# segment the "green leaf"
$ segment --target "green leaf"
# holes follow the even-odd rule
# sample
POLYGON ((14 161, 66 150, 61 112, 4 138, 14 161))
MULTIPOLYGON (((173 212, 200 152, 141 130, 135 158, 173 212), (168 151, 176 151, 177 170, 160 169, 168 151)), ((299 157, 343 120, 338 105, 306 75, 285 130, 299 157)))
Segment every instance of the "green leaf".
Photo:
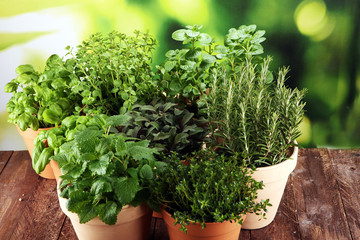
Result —
POLYGON ((114 126, 112 127, 120 126, 124 126, 131 118, 131 116, 127 115, 117 115, 109 117, 106 120, 106 125, 109 126, 114 126))
POLYGON ((80 223, 85 223, 91 220, 97 216, 96 210, 93 207, 91 203, 90 196, 88 192, 78 191, 71 193, 67 203, 67 207, 69 211, 73 212, 78 214, 80 223))
POLYGON ((109 225, 114 225, 117 221, 117 215, 119 214, 120 210, 120 208, 118 208, 116 203, 112 201, 107 201, 106 203, 100 204, 96 207, 96 211, 100 219, 101 220, 105 223, 109 225))
POLYGON ((50 147, 46 148, 44 148, 37 161, 34 161, 35 165, 33 166, 35 171, 39 174, 44 170, 46 166, 50 161, 50 157, 54 155, 53 154, 54 149, 50 147))
POLYGON ((108 167, 109 165, 109 163, 113 156, 113 154, 112 152, 108 152, 107 154, 101 156, 98 161, 93 161, 91 162, 89 167, 92 172, 98 175, 105 175, 108 167))
POLYGON ((10 82, 6 84, 4 88, 4 91, 7 93, 11 93, 16 91, 18 87, 18 84, 14 82, 10 82))
POLYGON ((209 44, 213 41, 212 40, 211 36, 205 33, 201 33, 199 36, 199 40, 200 44, 206 46, 211 45, 209 44))
POLYGON ((45 147, 45 146, 42 140, 36 140, 36 142, 34 146, 34 148, 32 152, 32 165, 35 170, 35 165, 37 164, 34 164, 38 161, 41 154, 45 147))
POLYGON ((130 204, 133 199, 134 199, 136 194, 141 188, 140 188, 138 180, 135 179, 130 177, 130 178, 121 177, 116 181, 115 188, 115 192, 121 204, 124 205, 130 204))
POLYGON ((181 125, 184 126, 191 120, 194 115, 195 114, 188 111, 186 111, 184 116, 181 121, 181 125))
POLYGON ((111 192, 112 190, 111 184, 107 181, 104 179, 100 178, 98 179, 92 183, 91 189, 90 192, 95 195, 100 194, 107 192, 111 192))
POLYGON ((151 168, 148 164, 146 164, 141 168, 140 173, 140 177, 144 179, 151 180, 149 179, 153 179, 153 172, 151 168))
POLYGON ((186 31, 188 30, 180 29, 178 31, 177 29, 174 33, 173 31, 172 37, 174 40, 179 41, 185 41, 187 39, 186 35, 186 31))
POLYGON ((167 61, 166 63, 165 61, 164 67, 167 72, 171 71, 176 65, 178 63, 175 61, 167 61))
POLYGON ((49 123, 54 124, 59 123, 61 120, 57 114, 52 110, 51 109, 48 109, 44 110, 44 111, 42 115, 44 120, 44 121, 49 123))
POLYGON ((24 113, 20 115, 17 120, 18 127, 23 131, 25 131, 28 127, 30 122, 30 118, 31 119, 29 114, 25 113, 24 113))

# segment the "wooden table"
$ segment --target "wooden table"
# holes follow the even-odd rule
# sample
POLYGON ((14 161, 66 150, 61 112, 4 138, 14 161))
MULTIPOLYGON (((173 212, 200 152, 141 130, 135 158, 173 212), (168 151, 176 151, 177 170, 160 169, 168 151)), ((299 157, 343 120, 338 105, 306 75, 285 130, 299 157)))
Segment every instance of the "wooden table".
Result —
MULTIPOLYGON (((272 224, 260 230, 242 230, 239 239, 320 239, 360 239, 360 150, 301 149, 299 153, 298 165, 289 178, 287 185, 277 216, 272 224)), ((0 240, 14 239, 18 240, 33 239, 64 239, 68 240, 77 239, 70 221, 62 212, 58 204, 55 180, 47 180, 38 176, 32 169, 30 157, 27 151, 0 151, 0 240)), ((168 239, 167 231, 162 219, 153 218, 151 232, 149 232, 149 239, 168 239)))

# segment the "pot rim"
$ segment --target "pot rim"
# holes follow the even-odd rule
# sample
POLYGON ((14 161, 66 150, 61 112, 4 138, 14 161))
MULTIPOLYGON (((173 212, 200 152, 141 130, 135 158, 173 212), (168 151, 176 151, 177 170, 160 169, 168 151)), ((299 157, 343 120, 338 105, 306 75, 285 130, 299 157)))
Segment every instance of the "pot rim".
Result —
POLYGON ((266 171, 270 171, 274 169, 283 167, 283 166, 287 165, 293 161, 297 162, 298 148, 298 146, 294 146, 294 149, 292 155, 284 161, 280 163, 273 165, 262 167, 257 167, 254 172, 266 171))
MULTIPOLYGON (((206 225, 214 225, 222 223, 238 223, 238 221, 232 220, 225 220, 227 221, 219 222, 205 222, 206 225)), ((173 221, 176 221, 172 216, 165 208, 166 207, 161 207, 161 213, 166 215, 171 218, 175 220, 173 221)), ((190 225, 201 225, 201 223, 195 223, 191 221, 190 222, 189 226, 190 225)), ((245 221, 246 214, 238 214, 242 216, 243 221, 245 221)))

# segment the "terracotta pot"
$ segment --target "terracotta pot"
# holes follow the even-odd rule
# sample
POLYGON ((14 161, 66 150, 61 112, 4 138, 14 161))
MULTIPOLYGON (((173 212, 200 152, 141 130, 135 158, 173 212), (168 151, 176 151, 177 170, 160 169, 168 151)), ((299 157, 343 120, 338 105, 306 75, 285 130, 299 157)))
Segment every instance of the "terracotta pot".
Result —
MULTIPOLYGON (((24 132, 19 128, 17 124, 16 123, 16 127, 19 133, 22 137, 24 141, 29 153, 31 158, 32 158, 32 153, 34 146, 34 140, 39 133, 43 130, 48 130, 52 128, 41 128, 36 131, 33 130, 29 128, 25 131, 24 132)), ((49 179, 55 179, 52 168, 51 167, 49 163, 45 168, 39 175, 42 177, 49 179)))
POLYGON ((51 158, 50 165, 51 167, 55 178, 57 183, 59 180, 61 175, 62 175, 61 171, 59 167, 59 163, 55 161, 52 159, 51 158))
POLYGON ((258 194, 256 202, 263 200, 269 199, 272 206, 267 207, 266 219, 262 219, 260 216, 253 213, 248 213, 242 227, 244 229, 257 229, 262 228, 270 224, 274 219, 276 214, 289 176, 291 172, 295 169, 297 162, 298 151, 298 147, 295 147, 293 152, 289 159, 279 164, 271 166, 257 168, 254 172, 252 176, 256 181, 263 181, 264 185, 264 188, 258 191, 258 194))
MULTIPOLYGON (((67 210, 66 205, 68 200, 59 196, 60 192, 58 191, 58 195, 60 206, 63 212, 69 217, 71 221, 77 236, 79 240, 111 240, 115 239, 132 240, 140 240, 147 239, 148 237, 151 222, 151 218, 152 210, 144 203, 137 207, 133 207, 129 205, 124 206, 118 215, 116 225, 108 225, 103 222, 97 217, 84 224, 80 224, 79 221, 78 215, 67 210)), ((61 179, 58 183, 58 189, 61 183, 61 179)))
MULTIPOLYGON (((170 240, 196 240, 200 239, 213 240, 221 240, 225 239, 230 240, 238 240, 240 235, 241 225, 235 222, 226 221, 222 223, 206 223, 206 226, 203 230, 201 224, 191 224, 187 226, 187 233, 180 230, 180 224, 174 225, 175 221, 171 216, 166 210, 162 209, 163 218, 167 226, 169 236, 170 240)), ((243 219, 246 218, 244 214, 243 219)))

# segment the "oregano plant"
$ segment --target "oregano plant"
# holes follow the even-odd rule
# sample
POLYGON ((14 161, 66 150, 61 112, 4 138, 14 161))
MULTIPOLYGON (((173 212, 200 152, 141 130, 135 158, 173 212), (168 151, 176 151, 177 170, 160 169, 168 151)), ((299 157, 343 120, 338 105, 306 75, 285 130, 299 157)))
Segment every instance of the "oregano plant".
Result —
POLYGON ((155 38, 149 34, 138 31, 134 31, 134 36, 128 36, 115 30, 107 34, 97 33, 92 35, 75 49, 68 47, 68 55, 72 57, 75 61, 74 70, 76 74, 76 78, 71 79, 70 86, 73 92, 81 96, 82 102, 82 106, 76 109, 87 114, 101 113, 109 115, 123 114, 130 109, 135 102, 146 102, 157 94, 157 83, 154 79, 154 73, 151 66, 152 58, 152 52, 157 44, 155 38))

